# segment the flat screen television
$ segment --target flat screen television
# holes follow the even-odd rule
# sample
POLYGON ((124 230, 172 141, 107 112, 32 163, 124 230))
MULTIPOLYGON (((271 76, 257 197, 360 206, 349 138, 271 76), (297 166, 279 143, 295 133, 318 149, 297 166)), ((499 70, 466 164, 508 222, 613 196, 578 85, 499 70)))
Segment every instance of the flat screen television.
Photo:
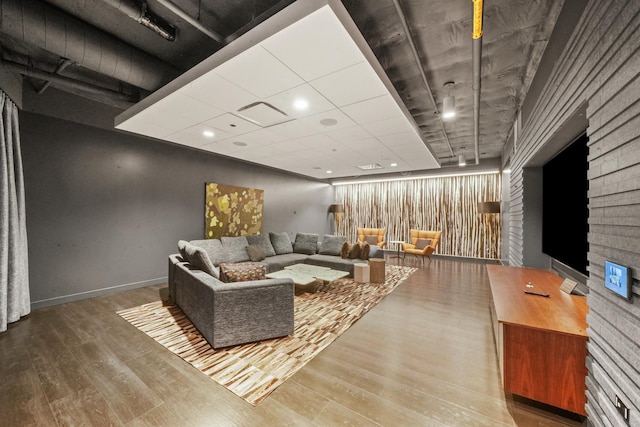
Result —
POLYGON ((588 169, 588 137, 585 133, 576 139, 543 166, 542 205, 542 251, 554 259, 587 276, 588 256, 588 169))
POLYGON ((629 268, 610 261, 605 261, 605 278, 604 282, 605 288, 611 291, 617 295, 628 300, 631 300, 631 273, 629 268))

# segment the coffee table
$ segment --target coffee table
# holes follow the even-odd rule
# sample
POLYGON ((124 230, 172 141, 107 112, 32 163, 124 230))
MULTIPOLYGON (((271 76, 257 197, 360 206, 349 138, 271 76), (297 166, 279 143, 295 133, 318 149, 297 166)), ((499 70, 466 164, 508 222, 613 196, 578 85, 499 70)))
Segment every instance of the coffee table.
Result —
POLYGON ((303 292, 316 293, 318 281, 331 282, 350 275, 345 271, 335 270, 325 267, 303 264, 296 264, 284 268, 286 269, 266 274, 266 278, 289 278, 293 280, 295 285, 296 291, 303 292))

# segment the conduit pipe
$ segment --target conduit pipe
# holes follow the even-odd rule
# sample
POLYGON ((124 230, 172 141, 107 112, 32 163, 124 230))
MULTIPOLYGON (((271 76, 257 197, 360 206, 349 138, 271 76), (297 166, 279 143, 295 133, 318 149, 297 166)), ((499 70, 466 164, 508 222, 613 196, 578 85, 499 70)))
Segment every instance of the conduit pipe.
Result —
MULTIPOLYGON (((59 64, 56 69, 55 68, 54 74, 58 75, 61 74, 64 69, 65 69, 74 63, 68 59, 64 58, 59 64)), ((47 79, 37 91, 38 94, 40 95, 49 87, 51 82, 47 79)))
POLYGON ((128 104, 122 104, 128 107, 139 100, 135 97, 128 95, 122 93, 72 79, 47 72, 28 66, 3 59, 0 59, 0 63, 8 70, 28 77, 32 77, 75 89, 92 94, 101 96, 105 96, 128 104))
MULTIPOLYGON (((402 8, 398 0, 393 0, 394 5, 400 18, 403 28, 411 49, 413 55, 418 67, 423 83, 424 84, 428 95, 438 116, 440 116, 437 104, 434 98, 420 59, 419 55, 409 28, 402 8)), ((447 143, 452 157, 455 157, 454 152, 452 147, 441 117, 439 121, 442 132, 447 143)))
POLYGON ((224 44, 225 39, 218 33, 207 28, 203 25, 196 19, 192 17, 185 11, 171 1, 169 0, 158 0, 158 3, 168 9, 186 22, 212 39, 220 44, 224 44))
POLYGON ((125 14, 140 24, 153 31, 169 41, 174 41, 176 36, 176 32, 175 28, 158 16, 149 10, 146 1, 143 1, 139 4, 133 0, 103 0, 112 7, 125 14))
POLYGON ((479 165, 479 144, 480 122, 480 104, 481 80, 482 37, 483 0, 472 0, 473 4, 473 22, 472 45, 472 57, 473 79, 472 87, 474 103, 474 141, 475 163, 479 165))
POLYGON ((161 61, 55 8, 38 0, 0 0, 0 7, 2 14, 0 21, 0 32, 20 41, 69 59, 78 65, 96 72, 149 91, 154 91, 168 82, 179 73, 161 61))

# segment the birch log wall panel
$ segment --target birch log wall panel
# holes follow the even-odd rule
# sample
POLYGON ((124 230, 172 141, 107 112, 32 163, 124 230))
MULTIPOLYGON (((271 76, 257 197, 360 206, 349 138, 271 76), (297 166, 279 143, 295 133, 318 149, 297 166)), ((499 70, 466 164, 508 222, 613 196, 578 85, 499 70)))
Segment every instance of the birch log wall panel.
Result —
POLYGON ((521 130, 516 149, 504 157, 511 156, 509 261, 518 267, 526 263, 525 248, 527 244, 523 225, 529 208, 523 201, 527 189, 523 182, 523 170, 578 109, 586 105, 589 143, 589 233, 588 274, 589 336, 587 366, 587 411, 590 422, 595 426, 626 425, 614 404, 617 395, 630 410, 630 425, 640 425, 640 288, 638 284, 640 269, 640 54, 640 2, 589 0, 575 30, 555 66, 537 103, 521 130), (606 291, 603 286, 604 261, 609 259, 631 266, 633 274, 633 302, 629 303, 606 291))
MULTIPOLYGON (((342 185, 336 187, 336 200, 345 206, 345 217, 338 223, 337 234, 344 235, 349 239, 355 240, 357 227, 387 228, 386 237, 387 242, 395 240, 409 241, 409 229, 438 230, 444 231, 436 254, 466 257, 500 259, 500 223, 499 216, 495 214, 479 214, 478 209, 478 202, 487 201, 499 201, 501 193, 501 175, 497 173, 490 174, 443 177, 398 181, 342 185)), ((392 245, 387 244, 387 249, 395 249, 392 245)))

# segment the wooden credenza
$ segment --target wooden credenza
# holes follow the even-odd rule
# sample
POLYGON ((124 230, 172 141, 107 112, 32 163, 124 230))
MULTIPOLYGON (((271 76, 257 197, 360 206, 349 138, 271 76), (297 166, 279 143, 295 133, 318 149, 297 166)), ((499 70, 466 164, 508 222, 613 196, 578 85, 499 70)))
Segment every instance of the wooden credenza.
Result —
POLYGON ((586 393, 587 322, 586 318, 588 310, 585 297, 567 294, 559 289, 563 279, 549 270, 491 265, 486 265, 493 297, 491 311, 503 383, 505 391, 579 414, 585 415, 586 393), (549 293, 549 298, 523 293, 530 281, 534 290, 549 293))

